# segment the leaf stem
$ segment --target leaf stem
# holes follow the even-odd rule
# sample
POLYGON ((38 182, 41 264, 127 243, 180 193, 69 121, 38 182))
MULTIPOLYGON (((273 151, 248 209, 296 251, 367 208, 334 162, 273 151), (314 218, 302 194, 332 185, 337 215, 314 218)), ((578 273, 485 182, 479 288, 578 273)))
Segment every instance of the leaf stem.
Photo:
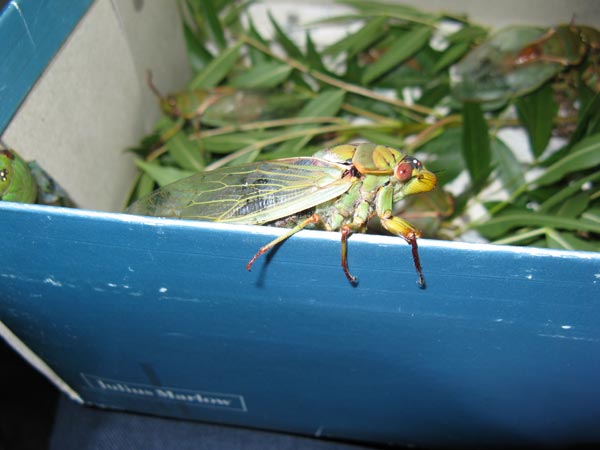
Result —
MULTIPOLYGON (((274 58, 315 79, 327 84, 352 93, 375 100, 390 104, 405 110, 414 112, 425 115, 430 115, 436 117, 441 117, 441 114, 433 109, 418 105, 411 105, 401 100, 376 93, 372 90, 343 81, 325 74, 319 71, 310 68, 306 65, 295 59, 278 55, 269 48, 258 41, 247 35, 243 35, 240 40, 274 58)), ((410 118, 423 122, 423 118, 414 116, 410 118)))

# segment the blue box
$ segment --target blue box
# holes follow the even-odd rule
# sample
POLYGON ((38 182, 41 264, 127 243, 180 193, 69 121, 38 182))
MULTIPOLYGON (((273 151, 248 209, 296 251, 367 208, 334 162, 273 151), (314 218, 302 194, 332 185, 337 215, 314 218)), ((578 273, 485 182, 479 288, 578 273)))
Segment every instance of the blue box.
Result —
MULTIPOLYGON (((75 400, 108 408, 328 437, 429 447, 499 447, 525 445, 552 447, 582 443, 600 443, 600 254, 420 240, 421 256, 428 289, 418 290, 409 246, 397 237, 353 235, 349 245, 350 267, 359 280, 357 288, 348 283, 339 265, 340 234, 305 230, 257 261, 251 273, 245 270, 246 261, 263 245, 284 231, 276 228, 225 225, 131 216, 121 214, 0 202, 0 234, 3 240, 0 274, 0 334, 75 400)), ((1 117, 12 117, 17 103, 0 104, 1 117)), ((6 9, 0 19, 2 31, 9 18, 6 9)))

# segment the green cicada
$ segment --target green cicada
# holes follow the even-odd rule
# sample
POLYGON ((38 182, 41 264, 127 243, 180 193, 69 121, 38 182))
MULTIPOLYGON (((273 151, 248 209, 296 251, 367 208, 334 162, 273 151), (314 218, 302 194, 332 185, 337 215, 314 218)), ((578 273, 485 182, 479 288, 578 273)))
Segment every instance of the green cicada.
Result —
POLYGON ((409 195, 430 191, 436 186, 437 179, 435 174, 425 169, 420 161, 393 148, 372 144, 346 144, 319 151, 311 157, 299 157, 243 164, 194 175, 161 188, 131 205, 126 212, 134 214, 230 223, 284 226, 290 230, 260 249, 247 265, 248 271, 258 257, 304 228, 312 228, 341 231, 341 264, 348 281, 355 284, 356 278, 349 273, 347 258, 347 239, 353 232, 365 232, 370 219, 377 216, 382 226, 392 234, 403 237, 412 247, 413 260, 418 276, 418 284, 422 289, 425 285, 418 254, 417 242, 420 232, 408 222, 393 214, 394 205, 409 195))
POLYGON ((37 197, 38 189, 35 179, 32 174, 28 165, 16 152, 4 148, 0 152, 0 200, 24 203, 34 203, 37 197))
POLYGON ((76 207, 76 205, 63 188, 35 161, 25 162, 16 151, 8 149, 0 149, 0 200, 24 203, 35 203, 55 206, 76 207))
POLYGON ((547 29, 527 26, 514 26, 501 29, 488 40, 472 50, 463 60, 456 64, 453 70, 453 96, 462 101, 476 101, 481 102, 501 100, 531 92, 568 67, 578 67, 581 71, 582 80, 591 89, 598 92, 600 88, 598 65, 598 51, 600 47, 600 30, 586 26, 577 26, 570 24, 547 29))

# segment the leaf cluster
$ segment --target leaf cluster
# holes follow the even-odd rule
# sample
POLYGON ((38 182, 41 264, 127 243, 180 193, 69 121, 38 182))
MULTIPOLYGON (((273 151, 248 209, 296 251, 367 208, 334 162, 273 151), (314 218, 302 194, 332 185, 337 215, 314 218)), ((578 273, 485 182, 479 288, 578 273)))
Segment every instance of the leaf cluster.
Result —
POLYGON ((490 36, 490 29, 448 12, 431 13, 407 6, 376 1, 339 0, 354 12, 324 19, 306 28, 301 43, 294 39, 284 24, 269 16, 271 34, 254 23, 248 11, 252 1, 218 0, 181 0, 180 5, 189 60, 195 73, 187 87, 172 96, 186 115, 165 111, 153 134, 145 138, 135 150, 140 173, 129 196, 128 203, 161 186, 198 171, 255 160, 310 155, 321 148, 350 141, 370 141, 398 148, 407 153, 416 154, 438 175, 440 185, 434 194, 412 198, 400 208, 414 221, 425 220, 428 236, 459 239, 472 230, 495 242, 598 251, 600 230, 600 96, 580 81, 584 67, 570 67, 525 94, 489 103, 461 102, 453 96, 452 67, 490 36), (355 31, 328 45, 319 45, 314 38, 321 26, 342 25, 355 31), (525 152, 503 137, 506 129, 522 129, 528 141, 525 152))

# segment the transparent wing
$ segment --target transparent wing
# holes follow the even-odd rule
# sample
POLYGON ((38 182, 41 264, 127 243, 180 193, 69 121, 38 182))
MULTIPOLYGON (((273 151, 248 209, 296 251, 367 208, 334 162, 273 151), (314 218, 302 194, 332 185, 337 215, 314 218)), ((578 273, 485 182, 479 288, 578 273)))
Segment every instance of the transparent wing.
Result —
POLYGON ((352 184, 350 176, 344 176, 347 166, 315 158, 290 158, 272 161, 258 162, 232 167, 227 167, 189 177, 163 187, 136 202, 128 208, 126 212, 136 214, 231 223, 262 224, 305 210, 332 199, 346 192, 352 184))

